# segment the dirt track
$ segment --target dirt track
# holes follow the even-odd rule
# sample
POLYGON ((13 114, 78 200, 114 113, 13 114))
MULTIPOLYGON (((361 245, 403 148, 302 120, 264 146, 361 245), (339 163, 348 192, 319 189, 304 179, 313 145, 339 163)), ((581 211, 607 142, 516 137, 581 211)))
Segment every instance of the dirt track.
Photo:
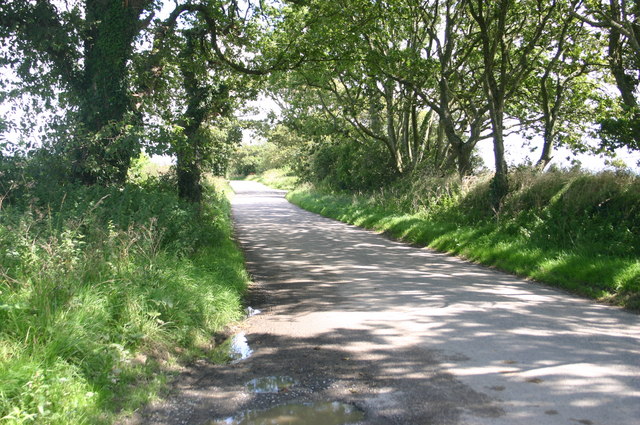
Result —
POLYGON ((342 401, 364 410, 364 425, 404 424, 585 424, 637 425, 640 417, 640 316, 596 304, 445 255, 413 247, 300 210, 284 200, 282 193, 252 182, 232 182, 236 195, 233 204, 237 236, 246 253, 248 266, 256 282, 247 303, 263 311, 241 325, 254 355, 232 365, 196 365, 178 380, 175 397, 146 409, 134 422, 149 424, 205 424, 216 418, 230 417, 245 409, 259 410, 289 402, 342 401), (298 384, 278 393, 251 393, 245 385, 249 380, 267 376, 290 376, 298 384))

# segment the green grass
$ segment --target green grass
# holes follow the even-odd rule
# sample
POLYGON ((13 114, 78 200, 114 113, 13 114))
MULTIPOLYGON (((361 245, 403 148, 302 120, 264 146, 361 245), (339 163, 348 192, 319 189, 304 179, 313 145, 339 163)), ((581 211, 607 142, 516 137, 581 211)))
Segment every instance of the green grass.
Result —
POLYGON ((241 298, 248 283, 242 254, 232 240, 228 201, 220 189, 221 181, 216 181, 219 190, 208 189, 204 207, 198 209, 177 199, 170 187, 152 179, 143 185, 129 185, 124 188, 68 187, 64 188, 46 187, 25 189, 12 199, 6 199, 0 211, 0 422, 8 424, 107 424, 163 393, 178 364, 208 355, 213 344, 212 335, 242 315, 241 298))
POLYGON ((308 187, 301 188, 289 193, 288 199, 301 207, 344 222, 383 232, 395 238, 461 256, 470 260, 533 279, 591 298, 640 311, 640 240, 639 229, 640 197, 638 177, 610 174, 586 175, 557 172, 557 175, 512 175, 513 189, 502 210, 496 215, 487 210, 488 188, 487 180, 480 179, 458 190, 440 190, 440 196, 433 196, 434 187, 417 190, 405 181, 403 190, 396 186, 374 193, 356 195, 330 192, 308 187))
POLYGON ((293 190, 298 184, 299 179, 291 174, 288 170, 282 169, 271 169, 259 174, 253 174, 244 178, 247 180, 259 182, 276 189, 287 190, 293 190))

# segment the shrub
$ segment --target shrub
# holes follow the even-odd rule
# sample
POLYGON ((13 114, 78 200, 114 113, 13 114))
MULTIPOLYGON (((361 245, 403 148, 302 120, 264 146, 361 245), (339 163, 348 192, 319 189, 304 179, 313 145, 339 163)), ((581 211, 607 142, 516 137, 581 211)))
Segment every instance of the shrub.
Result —
POLYGON ((368 191, 379 188, 392 181, 398 176, 390 162, 388 153, 378 144, 365 144, 347 141, 322 144, 319 146, 311 158, 311 168, 312 182, 326 185, 332 189, 343 190, 368 191))
POLYGON ((205 204, 200 209, 178 199, 174 190, 161 180, 149 179, 139 185, 131 184, 120 187, 61 186, 46 180, 33 179, 26 185, 13 185, 20 197, 10 193, 6 198, 0 214, 0 417, 7 423, 73 424, 110 422, 114 411, 121 408, 133 408, 154 395, 155 389, 163 380, 160 367, 186 353, 194 355, 211 344, 211 335, 229 321, 240 317, 240 298, 247 281, 242 258, 230 237, 230 227, 226 199, 216 192, 208 190, 205 204))

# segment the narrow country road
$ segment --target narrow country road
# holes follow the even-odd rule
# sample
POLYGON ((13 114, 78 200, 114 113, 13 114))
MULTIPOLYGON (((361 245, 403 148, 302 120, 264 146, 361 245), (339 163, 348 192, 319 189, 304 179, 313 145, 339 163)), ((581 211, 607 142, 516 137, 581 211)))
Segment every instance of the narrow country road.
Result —
POLYGON ((640 316, 600 305, 449 256, 391 241, 385 237, 303 211, 285 201, 283 193, 253 182, 231 182, 236 195, 232 203, 237 237, 246 253, 248 267, 257 283, 248 301, 263 312, 246 320, 243 330, 253 353, 248 359, 226 366, 202 366, 182 380, 179 394, 170 402, 148 413, 146 423, 241 423, 211 421, 236 415, 245 410, 259 411, 279 405, 297 402, 342 402, 364 411, 363 425, 457 424, 536 425, 553 424, 640 425, 640 316), (245 384, 251 380, 269 376, 287 376, 297 383, 277 393, 252 393, 245 384))

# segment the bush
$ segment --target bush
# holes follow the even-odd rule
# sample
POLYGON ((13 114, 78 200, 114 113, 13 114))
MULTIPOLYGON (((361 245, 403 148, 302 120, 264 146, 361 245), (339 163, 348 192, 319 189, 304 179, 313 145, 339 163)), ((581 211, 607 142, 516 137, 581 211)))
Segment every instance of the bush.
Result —
POLYGON ((229 173, 233 176, 246 176, 258 173, 263 152, 264 148, 260 145, 244 145, 237 149, 235 153, 231 157, 229 173))
POLYGON ((245 145, 236 150, 231 160, 230 174, 234 176, 247 176, 251 174, 258 174, 273 169, 291 168, 298 158, 293 157, 299 153, 294 149, 277 145, 271 142, 267 142, 259 145, 245 145))
POLYGON ((342 190, 367 191, 377 189, 394 180, 397 176, 394 166, 390 162, 388 153, 378 144, 365 144, 353 142, 328 142, 319 146, 313 155, 311 161, 311 179, 313 183, 325 185, 333 189, 342 190))
POLYGON ((7 423, 90 424, 111 422, 117 409, 134 409, 154 395, 164 379, 160 371, 181 356, 204 355, 211 342, 211 335, 229 321, 241 317, 240 298, 247 281, 242 256, 231 239, 228 205, 219 193, 208 189, 205 202, 201 209, 178 199, 173 188, 159 179, 147 179, 144 184, 112 187, 61 186, 46 180, 28 178, 14 184, 1 207, 0 222, 0 417, 7 423))

